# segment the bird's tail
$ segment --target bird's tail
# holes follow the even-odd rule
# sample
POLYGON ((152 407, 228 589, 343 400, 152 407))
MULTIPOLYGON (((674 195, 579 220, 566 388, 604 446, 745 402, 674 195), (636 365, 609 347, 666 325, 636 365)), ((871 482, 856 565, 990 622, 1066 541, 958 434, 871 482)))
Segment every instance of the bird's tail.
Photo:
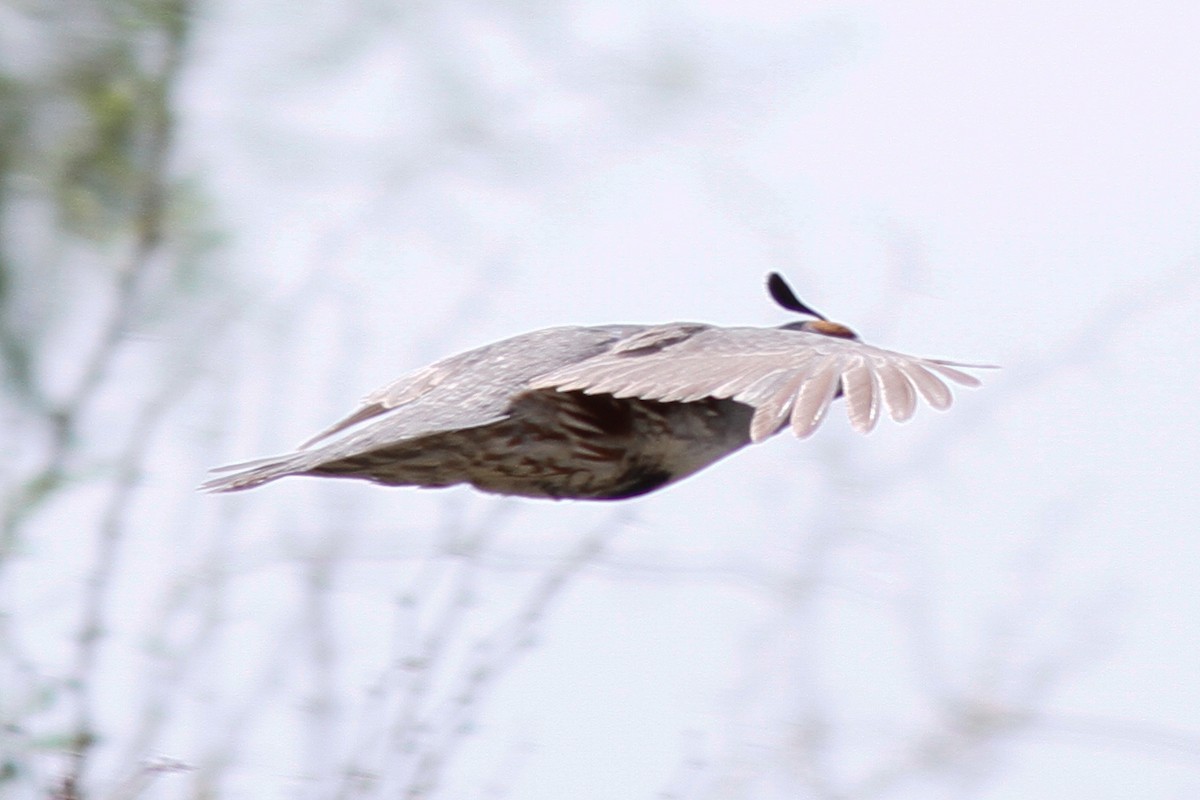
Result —
POLYGON ((275 456, 213 468, 210 473, 215 475, 197 487, 202 491, 219 493, 245 490, 290 475, 305 471, 310 460, 309 453, 293 453, 288 455, 275 456))

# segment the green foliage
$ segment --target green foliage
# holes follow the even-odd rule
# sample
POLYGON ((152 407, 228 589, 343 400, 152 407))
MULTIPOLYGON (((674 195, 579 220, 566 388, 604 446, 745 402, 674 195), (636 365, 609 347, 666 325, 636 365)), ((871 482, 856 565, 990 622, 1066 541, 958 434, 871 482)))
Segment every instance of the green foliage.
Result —
MULTIPOLYGON (((144 398, 117 412, 105 410, 101 435, 95 436, 97 398, 128 375, 120 372, 131 333, 155 329, 157 350, 140 342, 140 379, 157 386, 174 369, 180 346, 171 337, 190 323, 188 314, 208 282, 205 267, 217 238, 202 185, 172 173, 173 104, 191 12, 186 0, 31 0, 7 11, 22 18, 20 47, 6 48, 6 32, 0 29, 0 409, 24 447, 0 486, 0 581, 13 555, 36 552, 33 521, 38 511, 63 499, 65 486, 110 480, 115 503, 123 497, 119 482, 136 473, 142 448, 126 443, 113 454, 113 439, 144 437, 151 426, 136 422, 154 411, 144 398), (53 390, 47 376, 59 372, 53 390)), ((85 757, 101 737, 88 721, 67 724, 48 733, 26 723, 53 706, 56 713, 77 703, 90 688, 82 673, 63 680, 44 675, 4 692, 0 721, 13 735, 0 761, 0 796, 11 785, 30 782, 39 755, 68 752, 78 755, 58 785, 86 787, 85 757)), ((91 654, 99 623, 81 627, 76 647, 91 654)), ((99 538, 116 535, 99 524, 92 533, 99 538)), ((111 567, 97 559, 96 575, 111 567)), ((100 604, 94 597, 84 617, 100 604)), ((0 663, 11 656, 0 648, 0 663)))
POLYGON ((79 473, 77 425, 106 379, 130 329, 175 323, 188 295, 205 284, 205 260, 216 242, 202 188, 170 174, 174 118, 171 108, 190 20, 190 5, 184 0, 75 0, 66 4, 48 1, 29 3, 10 13, 23 15, 22 46, 11 51, 29 56, 27 64, 14 55, 0 59, 0 403, 19 416, 21 432, 48 452, 27 474, 12 474, 8 487, 0 487, 0 562, 16 543, 16 530, 31 513, 60 493, 65 475, 79 473), (44 384, 50 351, 72 353, 77 384, 53 392, 44 384), (92 328, 81 337, 77 322, 82 316, 92 328))
MULTIPOLYGON (((11 165, 17 158, 17 149, 25 134, 27 117, 27 91, 19 82, 0 73, 0 176, 7 174, 11 165)), ((0 181, 0 191, 4 191, 4 185, 0 181)))
POLYGON ((16 399, 27 405, 40 405, 40 393, 33 374, 33 354, 29 341, 15 330, 11 320, 6 312, 12 305, 12 267, 4 253, 0 249, 0 377, 2 386, 13 393, 16 399))
MULTIPOLYGON (((17 267, 4 244, 3 227, 0 225, 0 377, 5 387, 24 403, 33 402, 38 394, 33 378, 32 367, 33 354, 28 341, 17 329, 9 312, 17 302, 16 275, 17 267)), ((27 152, 26 142, 29 113, 29 90, 18 81, 0 74, 0 223, 2 223, 11 193, 11 176, 21 168, 27 152)))
POLYGON ((74 65, 64 78, 63 87, 68 103, 66 110, 78 116, 71 135, 64 143, 60 169, 54 188, 63 227, 74 234, 100 240, 121 232, 131 219, 136 206, 139 181, 139 119, 145 112, 139 105, 139 78, 125 48, 115 48, 93 61, 74 65))
POLYGON ((209 207, 199 184, 168 174, 168 158, 174 121, 171 106, 184 41, 189 30, 192 6, 184 0, 82 0, 62 5, 52 2, 27 4, 27 20, 36 40, 24 52, 49 51, 53 56, 33 64, 11 64, 0 58, 0 386, 25 408, 49 410, 38 379, 39 350, 60 319, 69 319, 75 290, 92 283, 75 277, 79 271, 107 270, 102 281, 121 281, 133 262, 145 260, 146 251, 164 243, 172 258, 157 262, 165 280, 154 280, 162 290, 139 300, 145 321, 169 319, 171 303, 205 285, 205 259, 221 241, 209 222, 209 207))

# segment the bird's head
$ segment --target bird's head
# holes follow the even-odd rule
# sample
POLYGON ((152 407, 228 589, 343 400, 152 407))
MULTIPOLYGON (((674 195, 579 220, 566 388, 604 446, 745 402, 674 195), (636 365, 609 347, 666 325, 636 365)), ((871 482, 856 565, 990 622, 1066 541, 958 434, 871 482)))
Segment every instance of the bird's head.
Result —
POLYGON ((775 301, 785 309, 812 316, 817 319, 785 324, 781 328, 788 330, 804 331, 839 338, 858 340, 857 334, 845 325, 828 320, 825 316, 812 309, 800 301, 781 275, 772 272, 768 277, 767 286, 770 294, 775 301))

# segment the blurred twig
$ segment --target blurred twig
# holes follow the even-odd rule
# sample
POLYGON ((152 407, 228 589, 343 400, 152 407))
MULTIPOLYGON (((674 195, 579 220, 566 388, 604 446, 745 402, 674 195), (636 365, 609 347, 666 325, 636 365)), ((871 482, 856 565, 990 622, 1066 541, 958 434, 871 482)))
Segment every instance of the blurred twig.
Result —
POLYGON ((430 716, 439 723, 435 746, 426 749, 418 758, 403 796, 414 799, 428 797, 438 784, 443 770, 452 761, 457 750, 471 730, 470 723, 477 711, 477 707, 500 676, 512 667, 519 655, 534 643, 536 630, 554 601, 569 584, 570 580, 601 551, 605 543, 620 527, 618 515, 582 538, 574 551, 555 569, 545 574, 529 594, 523 606, 511 620, 473 645, 467 663, 458 676, 458 685, 430 716))
POLYGON ((125 451, 120 457, 118 471, 99 524, 97 554, 85 583, 81 605, 83 616, 76 638, 75 661, 68 684, 75 699, 72 745, 68 770, 63 778, 61 792, 64 798, 82 797, 81 788, 89 754, 97 739, 92 708, 97 675, 96 662, 105 632, 111 586, 117 575, 119 546, 126 533, 127 518, 132 506, 132 498, 141 477, 141 468, 154 433, 167 411, 171 409, 191 376, 180 372, 175 380, 167 381, 158 394, 139 412, 125 451))
MULTIPOLYGON (((471 732, 480 707, 501 676, 508 672, 535 640, 536 632, 552 605, 580 571, 590 565, 607 540, 621 528, 627 512, 620 511, 580 539, 571 553, 544 571, 514 614, 490 633, 472 641, 459 629, 474 604, 474 584, 481 568, 476 559, 493 529, 491 519, 455 537, 460 544, 450 557, 459 561, 449 599, 429 624, 432 633, 414 650, 400 657, 371 693, 367 708, 381 703, 395 706, 395 716, 390 725, 375 714, 363 730, 344 771, 337 797, 370 796, 420 798, 436 797, 444 774, 471 732), (461 661, 447 661, 452 643, 456 652, 466 649, 461 661), (453 676, 435 692, 433 678, 453 676), (379 748, 379 739, 390 727, 386 748, 379 748)), ((407 618, 415 612, 415 605, 436 595, 426 576, 401 603, 401 613, 407 618)), ((503 796, 505 783, 493 781, 491 796, 503 796)))
MULTIPOLYGON (((143 283, 160 254, 167 212, 169 179, 168 160, 173 133, 172 94, 182 66, 189 8, 183 0, 164 5, 161 58, 138 99, 139 121, 143 122, 140 159, 132 199, 132 242, 125 260, 115 271, 113 304, 90 351, 83 360, 79 379, 64 400, 46 414, 51 434, 43 461, 9 498, 0 521, 0 567, 12 548, 20 522, 60 483, 83 423, 123 347, 126 332, 139 313, 143 283)), ((109 590, 117 572, 118 553, 142 465, 157 426, 182 393, 190 374, 181 369, 133 414, 125 445, 116 462, 116 471, 98 527, 96 557, 86 579, 81 603, 82 619, 75 641, 76 651, 69 684, 74 703, 70 755, 55 791, 56 796, 68 800, 86 797, 85 779, 89 758, 97 740, 93 706, 99 648, 105 632, 109 590)))

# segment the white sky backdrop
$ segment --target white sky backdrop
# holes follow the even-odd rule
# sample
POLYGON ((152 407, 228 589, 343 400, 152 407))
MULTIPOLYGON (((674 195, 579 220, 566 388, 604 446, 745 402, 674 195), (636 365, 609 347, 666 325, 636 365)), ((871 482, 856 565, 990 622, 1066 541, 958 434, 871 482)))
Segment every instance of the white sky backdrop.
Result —
POLYGON ((133 632, 165 577, 212 553, 214 527, 225 523, 224 642, 194 669, 165 754, 192 761, 223 737, 228 708, 270 684, 274 632, 303 629, 297 561, 317 551, 336 555, 326 592, 334 668, 302 667, 263 697, 220 784, 230 797, 330 797, 330 773, 352 755, 365 686, 395 657, 395 599, 408 592, 447 519, 505 519, 483 562, 467 629, 486 631, 520 602, 538 567, 566 555, 584 532, 611 523, 620 530, 547 611, 533 647, 494 685, 438 796, 475 798, 497 773, 513 798, 1192 797, 1200 793, 1200 574, 1197 401, 1200 194, 1200 6, 1106 0, 1095 3, 643 3, 639 2, 217 3, 203 21, 183 97, 181 169, 202 177, 231 241, 222 256, 242 287, 244 313, 225 338, 202 397, 159 453, 143 494, 145 537, 131 547, 119 598, 133 632), (770 269, 787 274, 802 298, 875 344, 917 354, 1004 365, 951 410, 855 437, 839 412, 808 442, 778 437, 663 492, 619 506, 501 500, 460 489, 435 493, 293 479, 233 498, 182 498, 204 466, 288 449, 399 373, 464 348, 547 325, 686 320, 771 325, 786 321, 761 286, 770 269), (305 741, 297 708, 320 682, 334 702, 326 741, 305 741), (220 435, 198 454, 185 443, 211 430, 220 435))

